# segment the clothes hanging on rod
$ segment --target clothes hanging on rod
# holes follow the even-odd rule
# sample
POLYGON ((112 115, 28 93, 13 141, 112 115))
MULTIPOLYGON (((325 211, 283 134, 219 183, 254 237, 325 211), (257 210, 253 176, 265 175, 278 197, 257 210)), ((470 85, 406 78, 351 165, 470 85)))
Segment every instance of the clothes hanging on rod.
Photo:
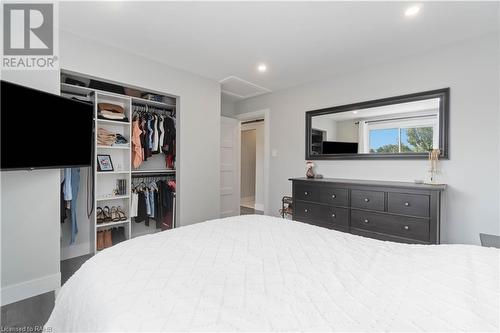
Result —
POLYGON ((133 112, 132 143, 133 164, 136 169, 144 162, 155 154, 163 153, 165 156, 165 164, 167 169, 175 169, 175 156, 176 124, 174 111, 152 107, 145 105, 132 104, 132 108, 133 112))
POLYGON ((143 154, 143 150, 141 146, 141 140, 142 130, 140 129, 139 120, 135 119, 132 123, 132 160, 133 166, 134 168, 138 168, 141 164, 144 158, 143 154))
POLYGON ((150 219, 154 220, 156 224, 156 228, 164 230, 173 228, 174 223, 173 218, 175 190, 175 176, 167 175, 162 175, 158 176, 137 176, 133 178, 133 188, 132 192, 131 211, 137 212, 135 218, 135 223, 140 223, 145 222, 145 226, 149 226, 150 219), (136 194, 138 200, 134 199, 136 194))
POLYGON ((77 218, 76 219, 77 211, 77 202, 79 189, 80 177, 80 168, 66 168, 64 170, 63 193, 62 193, 64 201, 66 202, 66 207, 70 209, 71 225, 71 234, 70 245, 74 245, 78 231, 77 218))

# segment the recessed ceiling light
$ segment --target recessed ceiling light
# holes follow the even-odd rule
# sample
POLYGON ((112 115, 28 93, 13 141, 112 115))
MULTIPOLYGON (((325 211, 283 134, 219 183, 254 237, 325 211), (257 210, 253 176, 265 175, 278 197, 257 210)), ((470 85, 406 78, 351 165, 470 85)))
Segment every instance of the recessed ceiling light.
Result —
POLYGON ((261 64, 258 65, 257 70, 261 73, 263 73, 267 71, 267 67, 266 64, 261 63, 261 64))
POLYGON ((357 114, 359 112, 357 111, 352 111, 353 114, 357 114))
POLYGON ((410 17, 414 16, 419 13, 420 9, 420 6, 418 5, 413 5, 415 6, 411 6, 406 9, 405 14, 406 17, 410 17))

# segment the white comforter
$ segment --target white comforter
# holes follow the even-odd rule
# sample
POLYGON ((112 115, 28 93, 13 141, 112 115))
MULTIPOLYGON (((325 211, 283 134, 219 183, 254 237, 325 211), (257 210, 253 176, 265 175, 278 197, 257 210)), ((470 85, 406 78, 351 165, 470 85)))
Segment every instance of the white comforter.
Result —
POLYGON ((407 245, 374 240, 300 223, 269 217, 251 215, 211 221, 127 241, 104 251, 86 262, 81 268, 62 288, 56 300, 56 305, 46 326, 57 332, 100 331, 391 331, 499 331, 499 250, 465 245, 407 245))

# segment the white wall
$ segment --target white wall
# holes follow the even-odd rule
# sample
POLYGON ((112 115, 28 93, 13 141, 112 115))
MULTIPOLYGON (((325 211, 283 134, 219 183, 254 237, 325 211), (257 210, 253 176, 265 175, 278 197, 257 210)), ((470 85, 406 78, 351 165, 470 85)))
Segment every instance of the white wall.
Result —
POLYGON ((337 131, 336 141, 351 142, 358 142, 358 125, 357 125, 355 120, 347 120, 343 121, 339 121, 336 123, 337 131))
MULTIPOLYGON (((59 170, 39 170, 35 171, 13 171, 1 172, 1 300, 3 305, 25 298, 60 288, 60 250, 59 246, 60 228, 59 194, 60 176, 59 170)), ((59 76, 58 71, 2 71, 2 79, 52 93, 59 94, 59 76)))
MULTIPOLYGON (((237 114, 268 108, 272 114, 270 146, 277 151, 277 157, 271 157, 270 168, 271 181, 269 200, 273 213, 279 209, 281 196, 292 193, 289 177, 303 176, 305 172, 304 157, 304 131, 305 111, 339 105, 447 87, 451 87, 450 120, 450 160, 442 162, 442 180, 449 185, 444 194, 441 231, 443 243, 479 243, 479 232, 499 234, 499 97, 499 32, 473 40, 466 41, 437 49, 432 52, 369 68, 348 74, 261 96, 240 102, 237 106, 237 114)), ((348 161, 317 161, 317 171, 327 177, 410 181, 426 177, 427 162, 423 160, 402 161, 398 160, 370 161, 366 160, 348 161)))
POLYGON ((224 94, 221 94, 221 115, 226 117, 230 117, 234 118, 235 116, 235 112, 236 104, 234 101, 234 99, 224 94))
POLYGON ((337 122, 334 120, 330 118, 322 116, 312 117, 312 128, 315 129, 326 131, 326 141, 335 141, 337 134, 337 122))
POLYGON ((89 75, 180 96, 180 109, 178 115, 178 126, 180 134, 177 160, 179 188, 177 192, 179 203, 179 225, 186 225, 219 217, 220 159, 220 127, 221 97, 220 84, 187 72, 175 69, 161 63, 128 53, 122 50, 88 40, 61 30, 60 37, 61 68, 89 75))

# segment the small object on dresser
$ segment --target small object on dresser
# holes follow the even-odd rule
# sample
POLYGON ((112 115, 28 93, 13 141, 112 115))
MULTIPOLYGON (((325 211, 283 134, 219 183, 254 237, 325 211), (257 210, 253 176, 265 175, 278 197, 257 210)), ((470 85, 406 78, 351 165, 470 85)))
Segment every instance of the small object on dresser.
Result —
POLYGON ((424 184, 424 180, 415 179, 414 182, 416 184, 424 184))
POLYGON ((432 185, 441 185, 441 184, 438 180, 438 175, 440 174, 439 165, 439 157, 441 153, 440 149, 432 149, 429 153, 429 160, 430 166, 429 170, 430 178, 426 183, 432 185))
POLYGON ((314 178, 315 176, 313 168, 314 168, 314 163, 310 161, 307 161, 306 164, 307 169, 306 173, 306 177, 309 178, 314 178))

